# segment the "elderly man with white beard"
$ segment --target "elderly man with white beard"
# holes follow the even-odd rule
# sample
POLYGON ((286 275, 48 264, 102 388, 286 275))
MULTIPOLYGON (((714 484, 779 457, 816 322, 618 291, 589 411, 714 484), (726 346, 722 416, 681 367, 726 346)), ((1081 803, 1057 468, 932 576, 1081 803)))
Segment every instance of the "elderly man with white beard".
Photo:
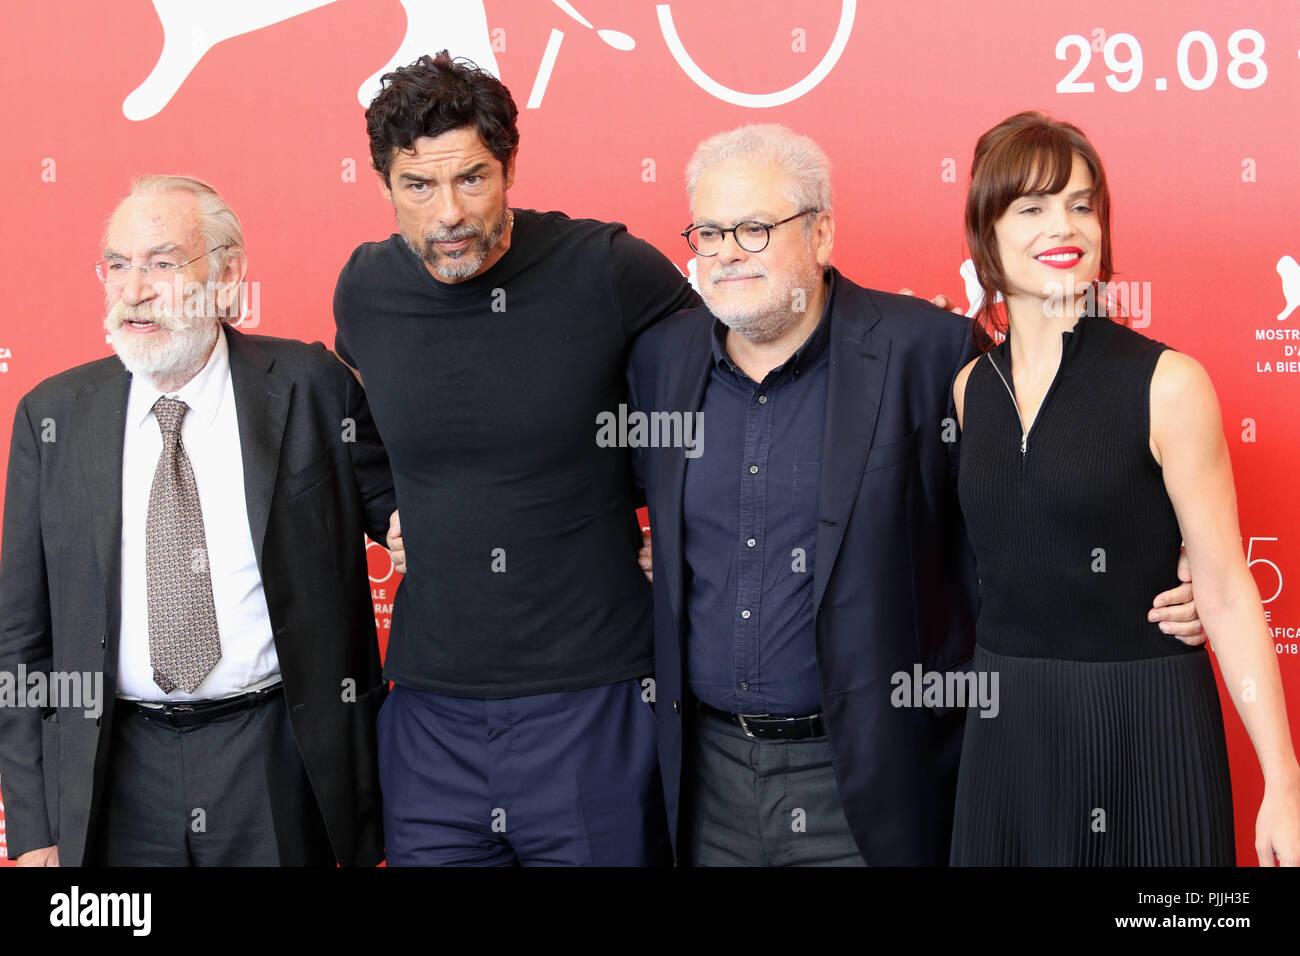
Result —
POLYGON ((373 865, 383 857, 373 719, 384 696, 367 576, 363 532, 381 541, 395 503, 387 460, 358 382, 322 345, 239 333, 220 317, 236 313, 247 264, 240 220, 212 188, 190 177, 154 176, 139 179, 109 221, 97 273, 104 285, 113 356, 43 380, 18 403, 8 466, 0 576, 0 672, 42 675, 52 689, 62 672, 97 673, 114 692, 98 718, 66 699, 49 698, 27 707, 0 707, 0 762, 9 852, 22 865, 373 865))

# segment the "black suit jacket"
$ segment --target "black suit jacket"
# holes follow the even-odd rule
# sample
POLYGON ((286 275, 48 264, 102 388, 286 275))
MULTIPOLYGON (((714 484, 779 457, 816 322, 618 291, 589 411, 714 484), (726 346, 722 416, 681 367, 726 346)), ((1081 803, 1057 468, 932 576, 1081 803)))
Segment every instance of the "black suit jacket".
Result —
MULTIPOLYGON (((248 513, 229 520, 247 520, 262 577, 293 732, 337 860, 346 865, 374 865, 383 857, 374 721, 384 695, 362 533, 382 541, 395 501, 389 467, 360 387, 348 369, 320 344, 246 335, 226 326, 248 513)), ((99 718, 85 716, 82 708, 0 708, 0 780, 10 856, 57 842, 62 865, 80 865, 93 842, 95 818, 103 788, 114 711, 120 606, 121 473, 129 375, 114 356, 52 376, 27 393, 17 408, 8 465, 0 574, 0 670, 103 672, 104 710, 99 718)), ((284 848, 302 843, 302 834, 278 834, 284 864, 303 862, 284 848)))
MULTIPOLYGON (((831 270, 829 373, 813 582, 817 659, 823 708, 841 797, 855 840, 869 865, 947 865, 963 711, 892 707, 893 674, 964 669, 973 651, 978 584, 956 497, 956 424, 950 389, 956 372, 975 355, 968 322, 914 298, 863 289, 831 270)), ((645 484, 653 547, 659 751, 671 832, 675 846, 682 814, 683 742, 697 716, 686 672, 682 504, 686 459, 681 449, 641 448, 639 471, 645 484)), ((678 314, 646 331, 634 344, 629 366, 632 404, 643 411, 699 411, 709 375, 711 315, 704 308, 678 314)), ((702 453, 709 454, 707 420, 702 453)))

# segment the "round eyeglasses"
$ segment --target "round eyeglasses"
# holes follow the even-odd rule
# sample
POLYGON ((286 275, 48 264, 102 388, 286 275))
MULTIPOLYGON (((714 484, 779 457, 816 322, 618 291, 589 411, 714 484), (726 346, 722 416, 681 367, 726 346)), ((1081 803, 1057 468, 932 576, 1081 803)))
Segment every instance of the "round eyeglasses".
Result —
POLYGON ((769 224, 756 220, 745 220, 730 228, 723 228, 713 225, 697 225, 689 227, 681 233, 692 250, 701 256, 710 257, 718 254, 724 245, 726 233, 732 233, 739 248, 746 252, 755 253, 763 251, 769 243, 771 230, 818 210, 806 209, 778 222, 769 224))

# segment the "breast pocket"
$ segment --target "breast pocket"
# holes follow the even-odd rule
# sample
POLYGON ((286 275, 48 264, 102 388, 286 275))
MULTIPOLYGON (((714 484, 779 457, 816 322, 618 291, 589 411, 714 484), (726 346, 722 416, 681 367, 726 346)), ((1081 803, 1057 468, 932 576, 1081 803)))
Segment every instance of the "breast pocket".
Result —
POLYGON ((287 474, 282 481, 282 488, 285 494, 290 497, 300 495, 321 484, 326 480, 332 471, 333 465, 330 449, 326 449, 310 463, 301 469, 287 474))
POLYGON ((920 431, 919 427, 910 434, 902 439, 874 447, 870 450, 864 468, 865 473, 892 467, 902 462, 913 460, 920 431))
POLYGON ((819 460, 811 461, 797 461, 793 462, 792 479, 792 487, 795 492, 807 491, 818 492, 820 485, 820 468, 821 464, 819 460))

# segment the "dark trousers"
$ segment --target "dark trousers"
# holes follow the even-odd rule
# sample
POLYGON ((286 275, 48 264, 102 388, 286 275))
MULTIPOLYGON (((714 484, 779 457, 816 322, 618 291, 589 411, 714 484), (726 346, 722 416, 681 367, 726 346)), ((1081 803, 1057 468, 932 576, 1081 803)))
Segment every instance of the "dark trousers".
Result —
POLYGON ((657 760, 655 718, 636 679, 583 690, 492 700, 452 698, 397 685, 383 704, 378 720, 379 756, 388 865, 661 865, 671 861, 657 760))
POLYGON ((194 726, 178 728, 142 716, 134 707, 118 701, 112 729, 108 772, 94 851, 87 862, 112 866, 146 866, 333 865, 334 857, 291 730, 283 694, 275 694, 257 707, 194 726))
POLYGON ((683 828, 683 862, 696 866, 862 866, 866 865, 848 827, 838 788, 828 739, 824 737, 790 740, 751 739, 738 726, 700 710, 696 717, 687 823, 683 828))

